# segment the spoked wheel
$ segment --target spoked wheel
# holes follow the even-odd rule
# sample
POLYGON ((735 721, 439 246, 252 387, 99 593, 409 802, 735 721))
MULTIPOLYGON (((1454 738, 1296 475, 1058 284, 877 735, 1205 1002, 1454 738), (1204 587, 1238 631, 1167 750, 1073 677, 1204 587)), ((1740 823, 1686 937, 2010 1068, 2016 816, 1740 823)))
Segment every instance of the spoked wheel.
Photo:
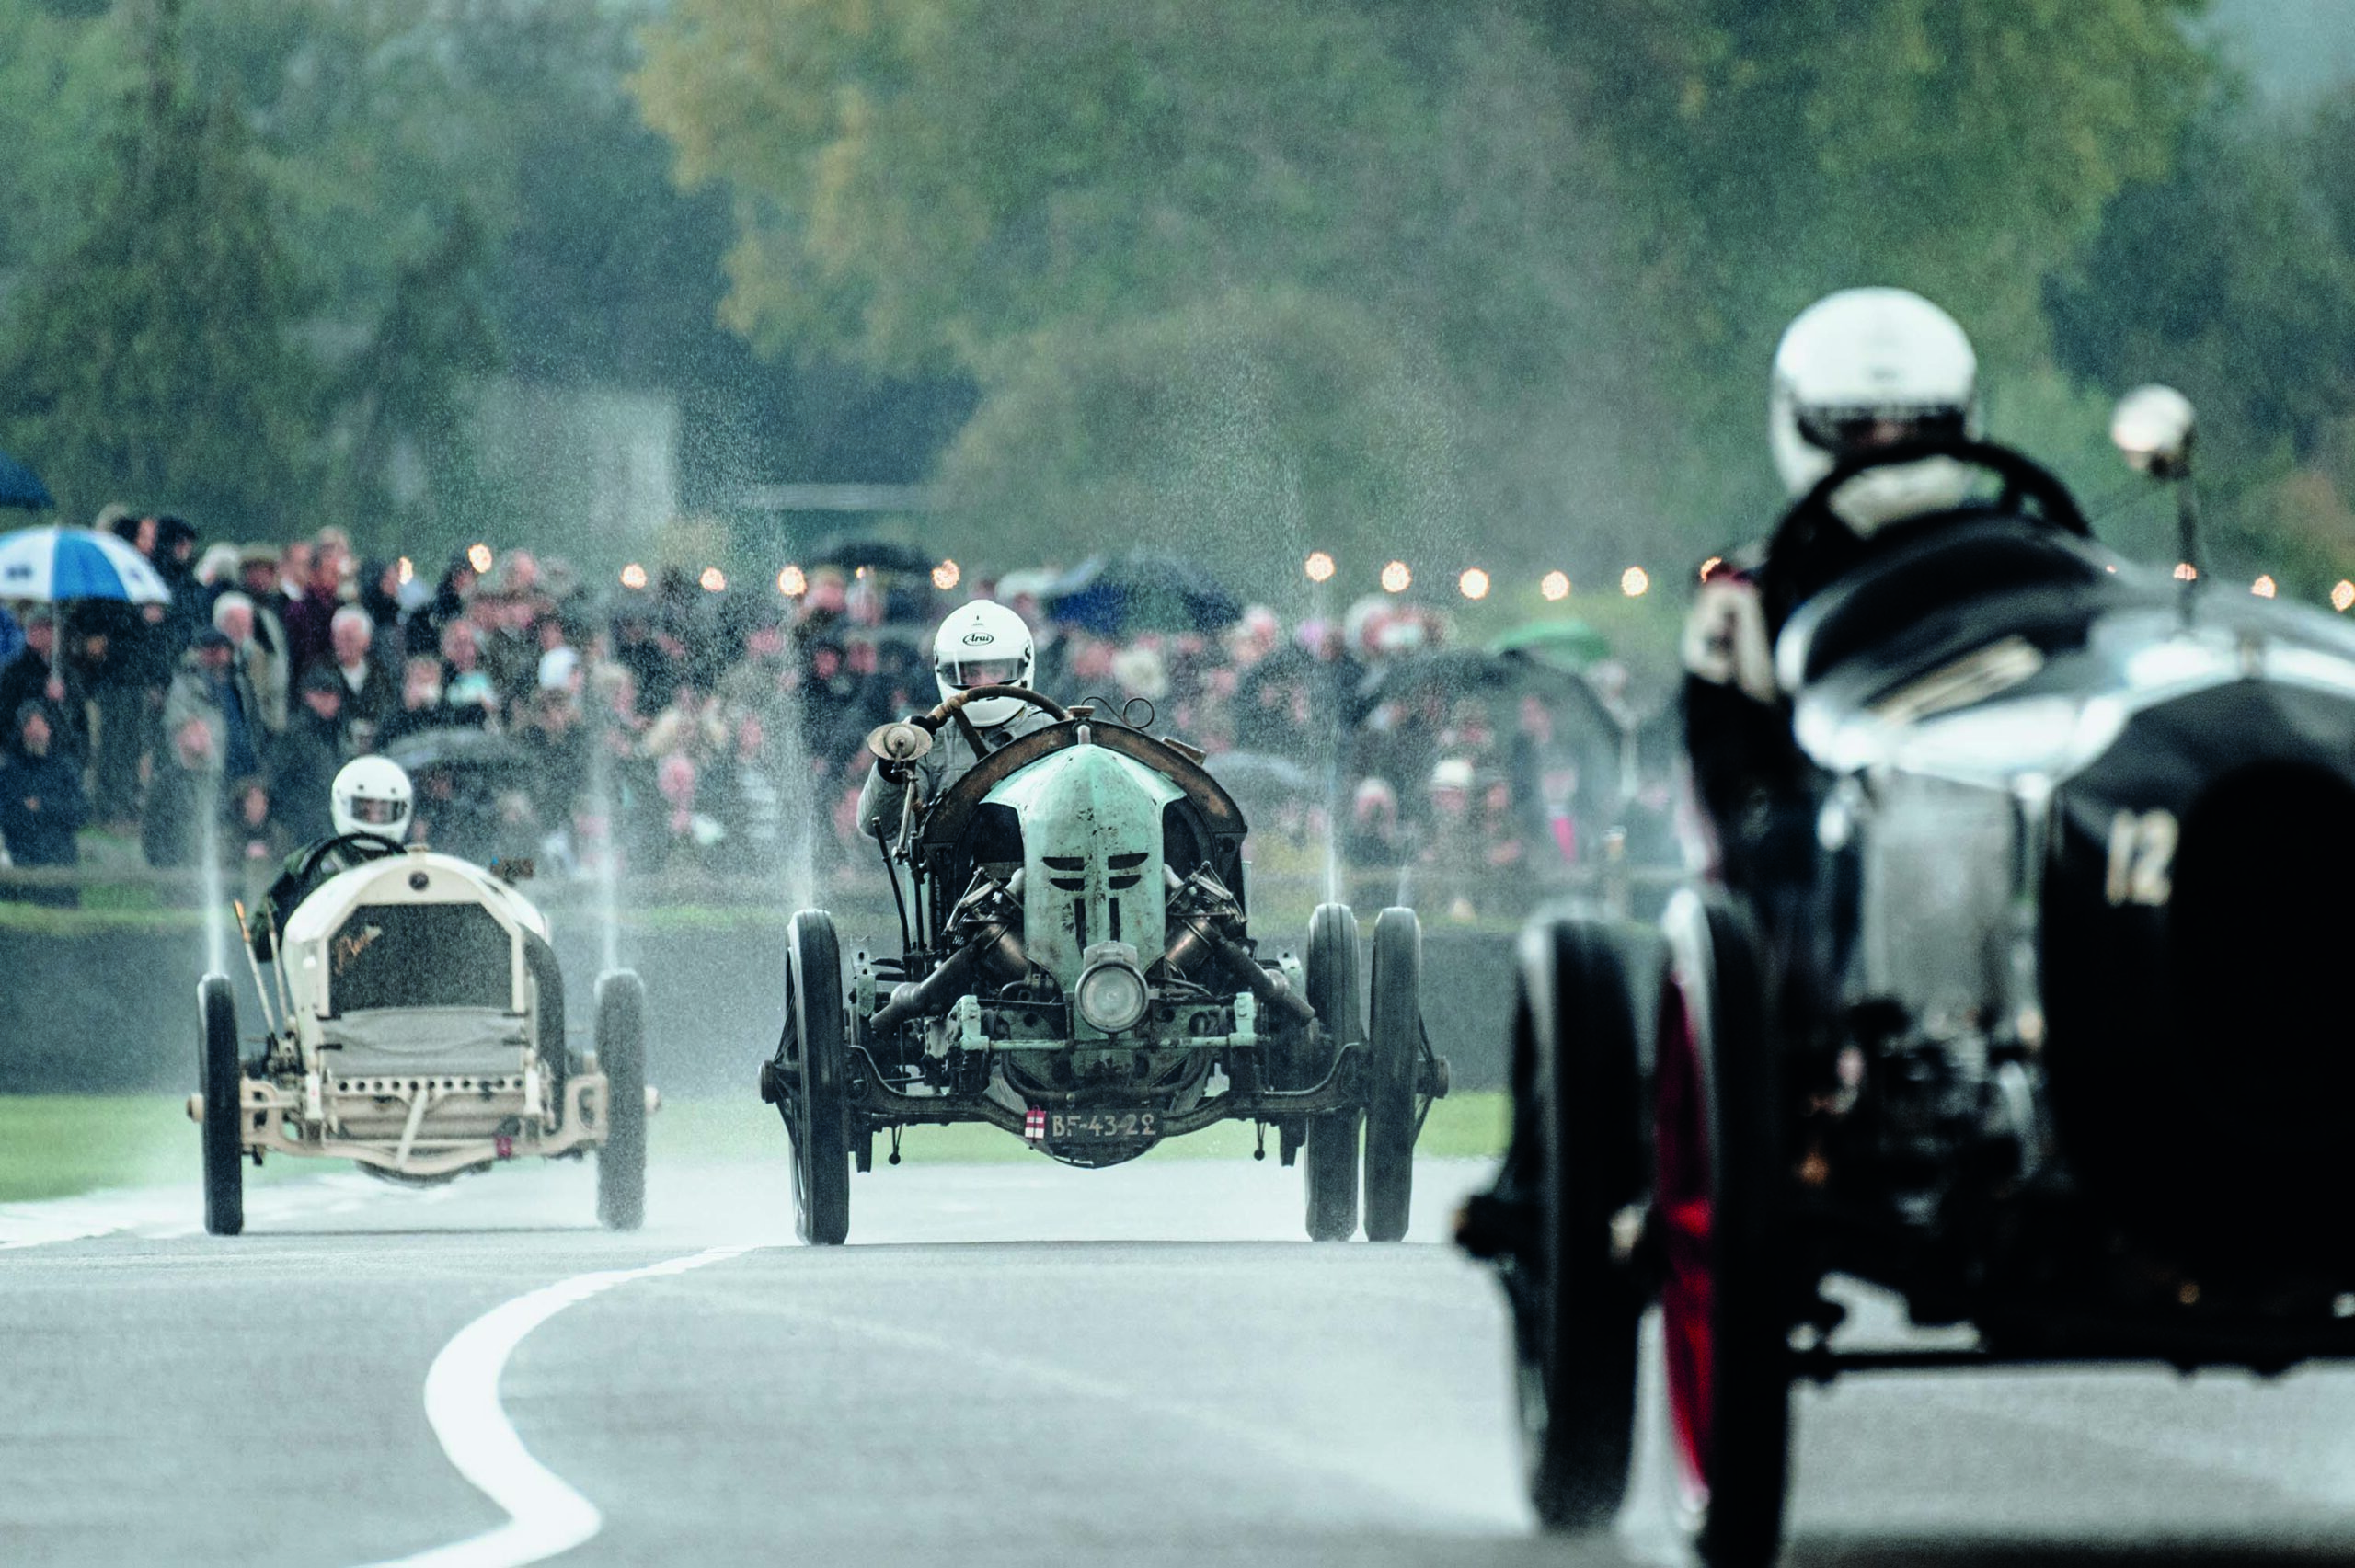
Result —
POLYGON ((213 1235, 241 1234, 244 1220, 241 1137, 243 1067, 239 1059, 234 993, 227 977, 212 973, 201 981, 198 993, 200 1012, 200 1082, 203 1116, 201 1127, 205 1229, 213 1235))
MULTIPOLYGON (((1327 1047, 1310 1058, 1310 1083, 1321 1080, 1331 1069, 1343 1045, 1364 1040, 1359 989, 1359 924, 1348 905, 1320 904, 1312 916, 1304 975, 1308 1000, 1324 1028, 1327 1047)), ((1313 1241, 1346 1241, 1354 1233, 1358 1223, 1358 1144, 1360 1116, 1356 1111, 1341 1111, 1310 1118, 1301 1159, 1304 1175, 1307 1232, 1313 1241)))
POLYGON ((846 1049, 839 944, 830 915, 807 910, 793 916, 787 933, 787 1020, 781 1041, 778 1075, 787 1091, 780 1104, 791 1140, 798 1233, 808 1245, 838 1245, 847 1238, 849 1198, 849 1153, 845 1103, 846 1049))
POLYGON ((609 1230, 637 1230, 643 1222, 647 1129, 645 1027, 645 996, 642 979, 634 971, 621 970, 600 977, 596 990, 595 1052, 606 1082, 605 1140, 598 1154, 598 1210, 600 1222, 609 1230))
POLYGON ((1731 907, 1687 892, 1671 903, 1666 919, 1674 970, 1663 988, 1654 1086, 1655 1172, 1652 1213, 1666 1268, 1660 1296, 1671 1445, 1684 1505, 1680 1513, 1698 1556, 1714 1568, 1761 1568, 1778 1549, 1787 1475, 1790 1369, 1788 1298, 1781 1288, 1777 1253, 1782 1174, 1779 1086, 1760 947, 1751 922, 1731 907))
POLYGON ((1640 1323, 1646 1292, 1614 1230, 1614 1219, 1640 1197, 1643 1174, 1638 1019, 1639 966, 1624 934, 1600 921, 1567 918, 1533 923, 1522 934, 1518 957, 1514 1090, 1518 1112, 1511 1173, 1532 1216, 1524 1247, 1505 1266, 1516 1328, 1517 1388, 1531 1501, 1543 1525, 1562 1531, 1608 1526, 1624 1500, 1632 1459, 1640 1323))
POLYGON ((1407 1234, 1411 1205, 1414 1146, 1419 1129, 1417 1080, 1423 1038, 1419 1000, 1420 933, 1414 910, 1396 906, 1378 915, 1373 939, 1363 1160, 1363 1206, 1365 1234, 1371 1242, 1396 1242, 1407 1234))

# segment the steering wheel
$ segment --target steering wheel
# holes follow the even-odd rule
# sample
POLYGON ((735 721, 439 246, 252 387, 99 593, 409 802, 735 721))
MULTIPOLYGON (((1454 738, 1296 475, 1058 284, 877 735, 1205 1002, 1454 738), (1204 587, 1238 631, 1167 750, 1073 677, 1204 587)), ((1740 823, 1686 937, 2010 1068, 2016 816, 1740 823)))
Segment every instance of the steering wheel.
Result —
POLYGON ((358 858, 369 860, 403 853, 401 845, 384 835, 365 831, 338 835, 315 845, 305 854, 297 871, 295 880, 306 882, 316 875, 321 863, 332 853, 344 849, 358 852, 358 858))
POLYGON ((912 721, 930 731, 936 731, 971 702, 992 698, 1009 697, 1018 699, 1061 721, 1068 720, 1071 715, 1063 706, 1048 697, 1024 687, 994 684, 970 688, 960 691, 926 714, 912 721))
POLYGON ((1769 544, 1769 560, 1779 559, 1808 544, 1826 519, 1853 539, 1862 540, 1841 519, 1831 502, 1837 491, 1864 473, 1942 457, 1997 475, 2005 486, 1995 503, 2000 509, 2014 510, 2024 502, 2033 503, 2035 520, 2054 530, 2084 538, 2092 538, 2091 528, 2065 486, 2046 469, 2009 448, 1977 441, 1929 441, 1899 444, 1852 455, 1843 460, 1787 512, 1769 544))

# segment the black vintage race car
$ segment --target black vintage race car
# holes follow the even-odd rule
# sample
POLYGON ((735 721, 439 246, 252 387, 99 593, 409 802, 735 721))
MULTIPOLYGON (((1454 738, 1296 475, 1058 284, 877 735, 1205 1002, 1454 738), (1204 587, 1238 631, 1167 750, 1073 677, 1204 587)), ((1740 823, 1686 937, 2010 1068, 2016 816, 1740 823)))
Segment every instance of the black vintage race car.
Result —
MULTIPOLYGON (((1535 921, 1520 938, 1513 1143, 1497 1189, 1465 1207, 1460 1239, 1498 1265, 1514 1313, 1531 1496, 1550 1528, 1607 1523, 1627 1485, 1641 1317, 1656 1302, 1683 1525, 1711 1564, 1762 1564, 1779 1550, 1794 1381, 1876 1369, 2123 1359, 2271 1372, 2355 1352, 2355 1179, 2343 1125, 2355 1091, 2343 972, 2355 933, 2355 636, 2332 617, 2198 579, 2130 565, 2099 547, 2062 486, 2013 452, 1978 446, 1958 453, 1995 472, 2014 504, 1879 548, 1790 615, 1775 651, 1804 759, 1803 828, 1770 896, 1699 885, 1677 895, 1658 932, 1565 914, 1535 921), (1829 1280, 1844 1275, 1897 1294, 1916 1324, 1973 1329, 1968 1347, 1852 1349, 1829 1280)), ((2158 389, 2122 406, 2116 434, 2143 468, 2179 478, 2189 446, 2188 406, 2158 389)))

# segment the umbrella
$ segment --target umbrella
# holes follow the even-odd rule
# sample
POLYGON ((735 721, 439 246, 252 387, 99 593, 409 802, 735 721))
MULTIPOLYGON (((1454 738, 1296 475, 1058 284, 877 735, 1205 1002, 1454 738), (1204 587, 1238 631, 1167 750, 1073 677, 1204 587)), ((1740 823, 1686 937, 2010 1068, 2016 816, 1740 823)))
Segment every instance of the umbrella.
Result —
POLYGON ((1487 646, 1492 654, 1518 654, 1573 674, 1609 656, 1608 641, 1582 620, 1564 619, 1528 623, 1501 634, 1487 646))
POLYGON ((111 534, 93 530, 52 525, 22 530, 0 536, 0 599, 52 601, 109 600, 143 603, 170 603, 172 595, 148 560, 131 545, 111 534))
POLYGON ((938 558, 909 546, 873 537, 837 537, 824 543, 810 555, 810 566, 829 565, 851 569, 872 568, 879 571, 928 574, 938 563, 938 558))
POLYGON ((386 749, 385 756, 413 776, 436 769, 479 772, 492 775, 494 781, 519 777, 533 769, 532 754, 518 741, 478 726, 458 725, 419 729, 399 738, 386 749))
POLYGON ((1371 670, 1360 689, 1360 697, 1376 701, 1405 699, 1439 687, 1453 696, 1467 696, 1508 689, 1521 683, 1530 672, 1528 666, 1520 660, 1479 649, 1448 648, 1393 660, 1371 670))
POLYGON ((46 509, 54 506, 53 498, 32 470, 17 460, 0 452, 0 507, 31 509, 46 509))
POLYGON ((1054 618, 1101 635, 1119 636, 1143 630, 1213 632, 1240 619, 1242 606, 1214 578, 1187 560, 1159 553, 1135 552, 1122 557, 1092 556, 1058 581, 1048 594, 1048 609, 1054 618))

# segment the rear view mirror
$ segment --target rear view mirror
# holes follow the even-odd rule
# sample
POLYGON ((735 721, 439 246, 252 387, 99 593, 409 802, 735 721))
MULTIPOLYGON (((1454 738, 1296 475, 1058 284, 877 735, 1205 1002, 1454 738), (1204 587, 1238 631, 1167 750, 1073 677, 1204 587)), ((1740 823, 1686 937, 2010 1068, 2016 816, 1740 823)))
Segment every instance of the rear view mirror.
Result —
POLYGON ((2179 476, 2188 466, 2195 428, 2195 413, 2188 398, 2171 387, 2154 383, 2136 388, 2120 400, 2110 424, 2110 438, 2136 470, 2162 479, 2179 476))

